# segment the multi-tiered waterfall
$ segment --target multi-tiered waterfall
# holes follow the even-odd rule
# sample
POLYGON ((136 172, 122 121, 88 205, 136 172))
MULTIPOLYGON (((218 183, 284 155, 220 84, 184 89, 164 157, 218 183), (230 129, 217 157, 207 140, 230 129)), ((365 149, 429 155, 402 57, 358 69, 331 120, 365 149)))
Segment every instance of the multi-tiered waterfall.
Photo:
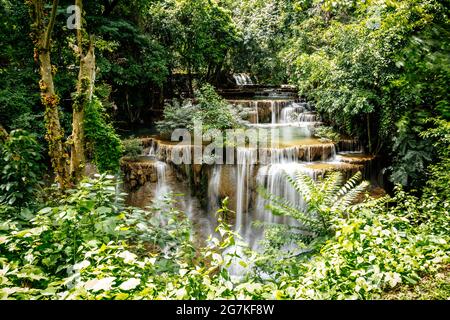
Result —
MULTIPOLYGON (((275 217, 266 207, 268 202, 258 192, 258 187, 262 187, 272 194, 282 197, 301 208, 305 205, 302 198, 287 181, 286 175, 292 176, 300 171, 316 179, 331 170, 339 170, 349 176, 358 171, 363 170, 372 157, 362 155, 360 144, 350 139, 346 139, 337 144, 320 140, 314 137, 315 128, 321 125, 321 119, 309 103, 299 102, 290 89, 263 89, 259 97, 228 97, 229 103, 246 111, 242 124, 258 134, 258 146, 248 145, 236 147, 234 153, 236 161, 232 164, 184 164, 194 158, 194 148, 200 148, 190 145, 180 145, 154 137, 141 139, 147 148, 147 157, 129 165, 135 168, 123 166, 130 196, 130 204, 144 206, 149 204, 151 199, 160 199, 167 192, 183 193, 180 209, 186 211, 189 217, 197 227, 198 233, 205 238, 213 231, 215 224, 215 212, 224 198, 229 198, 229 208, 235 212, 235 216, 228 217, 245 241, 255 250, 258 246, 258 241, 262 235, 262 229, 254 227, 253 222, 295 224, 294 220, 284 217, 275 217), (259 134, 261 130, 268 133, 264 144, 259 134), (183 160, 183 164, 174 163, 174 155, 183 160), (144 196, 145 201, 135 201, 140 196, 144 196)), ((251 81, 243 75, 239 75, 235 80, 245 86, 251 81)))
POLYGON ((258 157, 258 150, 249 148, 238 149, 236 200, 237 198, 235 228, 252 248, 257 247, 262 234, 261 230, 253 227, 253 222, 258 221, 265 223, 284 223, 295 224, 294 220, 284 217, 276 217, 266 209, 267 201, 255 191, 257 186, 263 187, 270 193, 284 198, 300 207, 304 206, 303 199, 288 182, 285 175, 293 176, 300 171, 310 175, 315 178, 327 169, 331 170, 340 165, 336 158, 336 146, 332 143, 326 143, 313 138, 314 128, 321 124, 320 118, 307 103, 300 103, 292 99, 278 99, 242 100, 233 100, 229 102, 248 109, 250 114, 247 125, 250 128, 265 128, 271 132, 270 137, 275 136, 279 139, 275 144, 271 141, 268 157, 262 159, 258 157))

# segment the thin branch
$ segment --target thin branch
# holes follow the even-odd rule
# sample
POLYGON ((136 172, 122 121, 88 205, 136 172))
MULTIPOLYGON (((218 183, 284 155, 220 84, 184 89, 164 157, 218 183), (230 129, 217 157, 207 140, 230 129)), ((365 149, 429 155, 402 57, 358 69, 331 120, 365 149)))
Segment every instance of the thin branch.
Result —
POLYGON ((41 0, 34 0, 35 16, 36 28, 40 28, 40 26, 42 22, 41 13, 42 15, 42 4, 41 0))
POLYGON ((75 0, 75 4, 79 9, 80 15, 79 19, 80 18, 79 24, 77 30, 77 44, 79 52, 81 57, 83 56, 83 51, 82 42, 83 38, 82 31, 83 22, 82 24, 83 8, 83 1, 81 0, 75 0))
POLYGON ((53 30, 57 14, 58 0, 53 0, 53 3, 51 13, 50 20, 47 27, 45 34, 44 43, 44 49, 47 50, 50 48, 50 43, 51 37, 53 30))

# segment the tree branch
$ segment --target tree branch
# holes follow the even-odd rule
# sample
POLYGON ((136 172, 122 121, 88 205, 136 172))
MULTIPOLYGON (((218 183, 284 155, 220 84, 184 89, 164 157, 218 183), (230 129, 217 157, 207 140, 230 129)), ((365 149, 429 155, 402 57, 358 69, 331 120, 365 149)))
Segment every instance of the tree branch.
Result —
POLYGON ((81 57, 83 56, 83 50, 82 41, 83 37, 82 32, 83 21, 82 23, 83 9, 83 4, 82 0, 75 0, 75 5, 78 6, 78 7, 80 11, 80 20, 79 25, 77 29, 77 44, 79 52, 81 57))
POLYGON ((51 37, 55 22, 57 13, 58 1, 59 0, 53 0, 52 10, 51 11, 50 20, 46 29, 44 40, 44 48, 45 50, 49 50, 51 37))
POLYGON ((42 22, 41 13, 42 15, 42 4, 41 0, 35 0, 33 1, 34 5, 34 9, 36 28, 39 28, 42 22))

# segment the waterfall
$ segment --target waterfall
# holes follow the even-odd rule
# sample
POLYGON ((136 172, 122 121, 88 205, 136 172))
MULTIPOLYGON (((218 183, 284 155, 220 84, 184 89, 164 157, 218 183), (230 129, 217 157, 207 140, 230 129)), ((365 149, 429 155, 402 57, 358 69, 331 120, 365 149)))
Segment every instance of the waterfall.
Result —
POLYGON ((256 124, 260 123, 259 122, 259 114, 258 105, 258 101, 253 101, 251 102, 256 114, 255 121, 256 124))
POLYGON ((298 147, 290 147, 288 148, 279 148, 271 149, 270 152, 270 164, 292 163, 298 161, 299 149, 298 147))
POLYGON ((305 109, 303 105, 295 102, 291 102, 288 106, 282 108, 280 116, 280 123, 290 124, 297 123, 301 120, 299 120, 300 115, 304 112, 305 109))
MULTIPOLYGON (((257 175, 257 184, 263 187, 269 194, 273 194, 287 200, 301 210, 305 210, 305 203, 301 196, 287 180, 286 175, 294 177, 297 172, 304 172, 311 175, 313 173, 305 169, 303 164, 295 162, 287 162, 268 165, 260 168, 257 175)), ((255 221, 260 221, 269 224, 284 224, 293 226, 298 224, 298 222, 292 218, 283 216, 274 216, 271 211, 266 208, 270 202, 262 196, 258 194, 253 219, 255 221)), ((256 230, 246 231, 246 239, 253 250, 257 250, 259 246, 258 243, 263 237, 263 230, 256 230)))
POLYGON ((298 121, 298 117, 297 110, 295 107, 291 106, 287 107, 286 107, 281 110, 280 121, 282 123, 294 123, 298 121))
POLYGON ((215 165, 212 170, 211 176, 208 185, 208 198, 209 202, 208 206, 209 212, 214 212, 218 210, 220 205, 219 200, 220 202, 219 195, 219 191, 221 180, 222 169, 222 165, 215 165))
POLYGON ((153 140, 151 142, 150 149, 148 155, 149 157, 156 158, 158 153, 158 147, 157 143, 153 140))
POLYGON ((155 199, 159 200, 163 199, 165 195, 171 192, 169 185, 167 183, 166 174, 167 168, 167 164, 163 162, 159 161, 156 161, 154 165, 156 170, 157 176, 157 185, 155 191, 155 199))
POLYGON ((248 85, 252 85, 254 84, 251 78, 248 74, 244 73, 240 73, 238 74, 234 74, 233 76, 235 80, 237 85, 241 86, 248 85))
POLYGON ((314 112, 304 112, 300 114, 298 120, 301 122, 318 122, 320 121, 320 117, 314 112))
POLYGON ((278 121, 280 113, 280 104, 278 101, 272 100, 270 101, 271 107, 271 122, 273 125, 278 123, 278 121))
POLYGON ((254 167, 257 162, 257 149, 241 148, 237 148, 236 152, 237 154, 237 178, 236 201, 236 230, 239 231, 244 227, 248 225, 247 220, 249 204, 251 181, 252 183, 253 173, 254 167))
MULTIPOLYGON (((308 172, 301 163, 292 162, 290 163, 285 163, 273 164, 263 167, 258 171, 257 180, 258 185, 263 186, 269 193, 281 197, 302 208, 304 207, 304 203, 301 197, 291 184, 286 180, 286 175, 293 177, 298 172, 308 172)), ((262 196, 257 196, 256 209, 257 216, 260 220, 270 222, 283 223, 287 223, 287 217, 277 217, 272 214, 265 208, 268 203, 262 196)))

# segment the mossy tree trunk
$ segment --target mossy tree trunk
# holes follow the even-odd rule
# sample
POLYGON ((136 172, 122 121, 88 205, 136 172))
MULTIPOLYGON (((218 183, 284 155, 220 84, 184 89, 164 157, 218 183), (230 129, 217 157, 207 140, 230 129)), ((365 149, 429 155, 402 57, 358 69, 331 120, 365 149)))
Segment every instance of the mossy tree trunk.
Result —
MULTIPOLYGON (((95 56, 93 40, 90 37, 86 52, 83 47, 85 29, 84 31, 83 27, 82 18, 79 27, 77 30, 77 47, 74 48, 76 54, 79 58, 80 64, 80 68, 78 77, 77 88, 73 105, 73 109, 71 151, 70 173, 74 182, 78 182, 81 178, 85 167, 86 157, 85 152, 84 123, 85 107, 92 101, 95 78, 95 56)), ((82 0, 75 0, 75 5, 79 7, 81 13, 83 10, 83 5, 82 0)))
POLYGON ((32 27, 32 36, 35 47, 35 51, 34 55, 35 61, 39 63, 41 79, 39 83, 40 87, 42 104, 45 108, 45 121, 46 133, 45 137, 48 143, 49 154, 55 175, 55 180, 62 190, 67 188, 70 184, 67 165, 68 155, 65 149, 64 138, 64 132, 61 126, 59 116, 59 98, 55 92, 53 77, 56 70, 51 63, 51 38, 57 13, 58 0, 53 0, 51 12, 47 15, 44 9, 44 0, 31 0, 29 3, 31 7, 32 27))

